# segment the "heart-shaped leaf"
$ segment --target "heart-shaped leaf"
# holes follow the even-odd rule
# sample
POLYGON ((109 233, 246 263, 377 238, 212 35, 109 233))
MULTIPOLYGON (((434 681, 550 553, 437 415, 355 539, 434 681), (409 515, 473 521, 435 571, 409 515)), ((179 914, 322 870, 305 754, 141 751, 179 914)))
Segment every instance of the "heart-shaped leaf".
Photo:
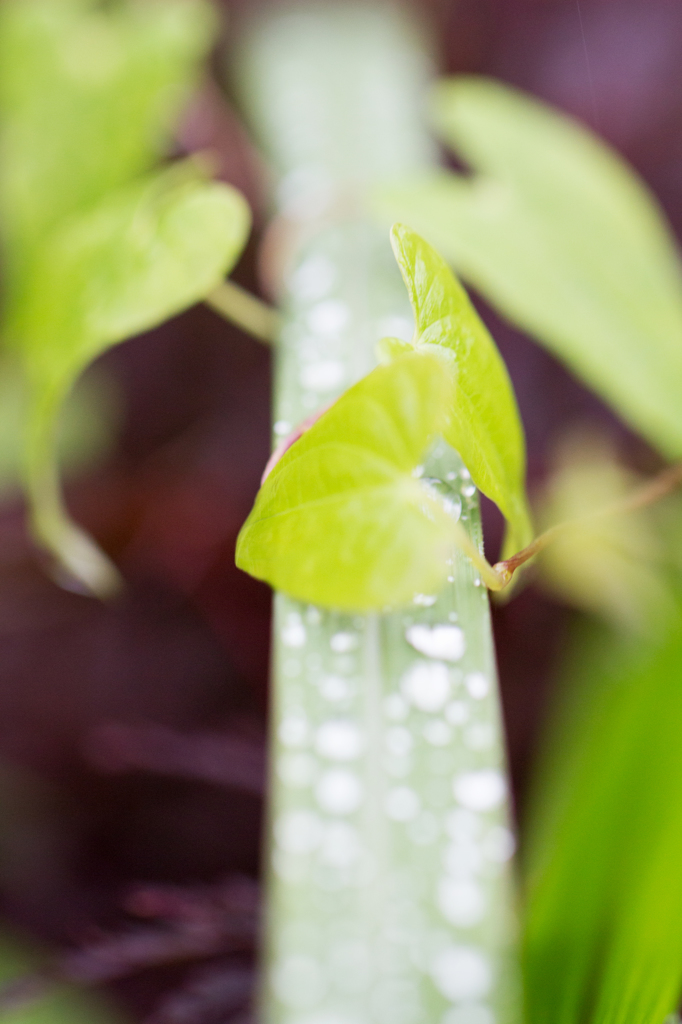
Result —
POLYGON ((391 218, 405 218, 432 241, 454 266, 511 320, 549 348, 667 457, 682 457, 682 419, 679 400, 682 377, 682 273, 676 247, 657 203, 643 184, 615 153, 578 123, 499 82, 473 77, 442 81, 434 95, 435 120, 443 137, 477 173, 468 177, 444 172, 425 181, 384 189, 381 205, 391 218))
MULTIPOLYGON (((411 345, 418 351, 431 352, 445 358, 454 379, 454 399, 445 433, 446 439, 458 451, 479 489, 496 503, 507 519, 509 527, 502 557, 507 557, 530 543, 532 534, 525 492, 525 447, 523 431, 511 383, 497 348, 462 287, 438 253, 410 228, 397 223, 391 231, 392 245, 410 296, 417 328, 411 345)), ((379 351, 389 357, 403 350, 406 344, 395 339, 385 339, 379 351)))
POLYGON ((435 592, 445 582, 447 553, 452 549, 455 522, 438 497, 413 473, 429 447, 444 428, 452 401, 451 376, 443 370, 443 360, 414 352, 377 369, 346 392, 284 455, 266 480, 237 541, 237 566, 296 598, 340 609, 362 610, 406 604, 416 592, 435 592))
POLYGON ((174 168, 120 192, 88 214, 73 218, 42 250, 17 318, 10 324, 11 338, 24 360, 30 391, 25 459, 27 484, 33 504, 33 527, 39 539, 89 590, 106 591, 114 585, 113 571, 74 525, 67 522, 59 496, 55 491, 57 421, 62 401, 85 366, 109 346, 158 323, 201 299, 231 269, 245 242, 251 217, 241 195, 227 186, 202 180, 197 173, 174 168))

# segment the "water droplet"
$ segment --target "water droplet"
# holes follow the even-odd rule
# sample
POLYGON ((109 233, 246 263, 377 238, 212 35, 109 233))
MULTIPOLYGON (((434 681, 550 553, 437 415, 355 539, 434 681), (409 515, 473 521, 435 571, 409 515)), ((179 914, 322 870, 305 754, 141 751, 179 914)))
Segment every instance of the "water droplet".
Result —
POLYGON ((359 859, 361 852, 361 847, 357 831, 351 826, 344 822, 331 822, 326 826, 321 848, 321 856, 324 861, 337 867, 348 867, 359 859))
POLYGON ((460 837, 458 841, 454 842, 446 848, 443 854, 443 864, 447 872, 459 878, 468 878, 481 868, 481 856, 477 845, 466 837, 460 837))
POLYGON ((485 913, 485 902, 482 890, 477 883, 469 879, 445 878, 439 883, 437 895, 437 905, 442 914, 449 922, 458 927, 470 927, 480 922, 485 913))
POLYGON ((279 420, 274 423, 273 432, 279 437, 288 436, 292 431, 292 425, 287 421, 283 420, 279 420))
POLYGON ((418 795, 409 787, 401 786, 390 790, 386 797, 385 808, 388 817, 395 821, 404 822, 410 821, 415 818, 419 811, 420 807, 420 803, 418 795))
POLYGON ((456 480, 458 475, 457 472, 453 471, 449 471, 446 475, 445 479, 449 482, 452 482, 456 480))
POLYGON ((320 843, 323 832, 323 825, 317 815, 310 811, 304 810, 297 810, 284 813, 276 821, 274 827, 275 840, 280 848, 290 853, 305 854, 312 852, 320 843))
POLYGON ((465 723, 469 718, 469 710, 465 703, 458 701, 453 701, 445 708, 445 717, 450 724, 455 725, 460 725, 465 723))
POLYGON ((348 681, 339 676, 333 675, 323 676, 319 683, 319 687, 320 693, 325 700, 334 703, 340 702, 350 696, 351 692, 351 687, 348 681))
POLYGON ((466 1003, 466 1004, 450 1008, 441 1019, 440 1024, 496 1024, 496 1019, 492 1010, 486 1005, 479 1003, 466 1003))
POLYGON ((485 858, 495 863, 503 863, 511 859, 515 851, 516 845, 515 838, 511 830, 504 826, 495 826, 489 830, 482 843, 482 851, 485 858))
POLYGON ((437 602, 437 596, 433 595, 415 594, 413 598, 413 603, 418 606, 425 607, 431 607, 437 602))
POLYGON ((301 385, 305 390, 323 393, 337 389, 343 381, 345 374, 344 364, 335 360, 313 362, 301 368, 299 380, 301 385))
POLYGON ((289 291, 303 302, 310 302, 320 299, 330 291, 336 281, 336 271, 332 262, 322 254, 309 257, 296 268, 289 279, 289 291))
POLYGON ((322 620, 322 613, 317 607, 310 605, 306 611, 305 619, 308 624, 312 626, 318 626, 322 620))
POLYGON ((357 635, 346 632, 338 632, 331 637, 330 642, 330 647, 333 652, 341 654, 353 651, 357 648, 359 641, 357 635))
POLYGON ((440 829, 438 819, 435 814, 429 811, 424 811, 408 826, 408 833, 411 840, 418 845, 425 846, 435 842, 439 835, 440 829))
POLYGON ((424 473, 424 465, 417 465, 412 471, 412 478, 418 479, 422 477, 424 473))
POLYGON ((471 475, 469 471, 466 467, 462 467, 460 471, 460 475, 462 479, 470 479, 471 475))
POLYGON ((495 744, 495 730, 490 722, 472 724, 467 730, 464 737, 465 743, 468 748, 472 750, 482 750, 489 749, 495 744))
POLYGON ((472 497, 476 492, 476 487, 472 484, 468 484, 462 487, 462 495, 466 497, 472 497))
POLYGON ((470 839, 474 837, 479 833, 481 826, 481 820, 474 812, 458 808, 449 812, 444 822, 446 831, 453 839, 459 839, 463 837, 470 839))
POLYGON ((384 709, 386 717, 392 720, 404 720, 408 715, 409 710, 408 705, 404 698, 398 694, 391 694, 384 699, 384 709))
POLYGON ((450 741, 452 734, 451 730, 447 724, 439 719, 435 719, 427 722, 424 727, 423 732, 424 738, 432 745, 440 747, 448 745, 450 741))
POLYGON ((280 963, 276 964, 272 972, 272 985, 280 1000, 289 1006, 299 1009, 311 1007, 321 998, 325 988, 323 976, 317 963, 313 958, 307 955, 297 953, 286 956, 280 963))
POLYGON ((460 627, 453 625, 439 625, 432 627, 421 624, 415 624, 407 629, 405 635, 409 644, 421 653, 440 660, 453 661, 459 660, 464 653, 466 647, 464 633, 460 627))
POLYGON ((340 719, 326 722, 318 729, 315 741, 316 750, 321 755, 333 760, 351 760, 357 757, 361 751, 362 743, 360 732, 353 722, 340 719))
POLYGON ((333 769, 323 774, 316 787, 316 797, 319 804, 327 813, 338 814, 348 814, 356 810, 362 801, 363 796, 361 782, 354 774, 342 769, 333 769))
POLYGON ((490 687, 489 682, 486 676, 480 672, 475 672, 467 675, 465 679, 465 684, 468 691, 473 699, 480 700, 488 695, 490 687))
POLYGON ((456 1002, 479 999, 489 992, 492 982, 492 971, 488 959, 478 950, 473 947, 461 945, 453 945, 442 950, 437 954, 431 966, 431 974, 437 988, 446 998, 456 1002))
POLYGON ((292 619, 285 624, 281 631, 281 639, 283 644, 288 647, 295 648, 299 648, 304 646, 306 642, 307 636, 306 630, 300 619, 292 619))
POLYGON ((302 715, 296 714, 292 714, 284 717, 279 725, 278 732, 279 739, 284 746, 291 747, 300 747, 305 745, 308 735, 308 722, 302 715))
POLYGON ((393 727, 387 730, 385 737, 385 744, 388 752, 397 757, 403 757, 409 753, 413 746, 413 737, 409 730, 403 727, 393 727))
POLYGON ((440 710, 448 699, 450 692, 450 681, 446 665, 440 662, 434 662, 416 661, 402 677, 402 689, 404 694, 414 706, 423 711, 432 712, 440 710))
POLYGON ((458 802, 466 808, 476 811, 484 811, 491 810, 502 802, 506 793, 506 781, 500 772, 495 769, 483 769, 464 773, 455 778, 453 785, 453 791, 458 802))
POLYGON ((307 316, 307 324, 313 334, 327 336, 337 334, 347 326, 350 320, 350 309, 345 302, 333 298, 319 303, 310 310, 307 316))
POLYGON ((287 785, 293 787, 305 787, 311 784, 315 776, 317 765, 315 759, 308 754, 299 754, 283 755, 277 762, 277 775, 287 785))

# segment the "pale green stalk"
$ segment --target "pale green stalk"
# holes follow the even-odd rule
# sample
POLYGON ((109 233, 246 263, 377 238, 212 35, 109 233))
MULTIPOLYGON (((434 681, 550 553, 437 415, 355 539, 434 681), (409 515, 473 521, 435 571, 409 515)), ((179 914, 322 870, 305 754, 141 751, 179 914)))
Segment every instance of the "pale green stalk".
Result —
MULTIPOLYGON (((518 1020, 513 911, 507 866, 514 842, 508 823, 505 765, 487 594, 476 569, 464 555, 454 554, 450 581, 441 596, 422 594, 402 614, 348 615, 306 606, 278 594, 275 613, 271 791, 266 856, 268 891, 262 1013, 267 1024, 507 1024, 518 1020)), ((390 9, 363 5, 276 12, 256 26, 241 49, 243 100, 280 174, 278 211, 289 220, 292 252, 287 253, 275 390, 276 441, 374 367, 376 342, 384 335, 410 337, 413 327, 408 300, 386 236, 362 218, 363 189, 373 180, 425 168, 435 159, 420 126, 419 108, 427 67, 415 36, 390 9)), ((441 490, 477 544, 481 543, 477 493, 458 456, 441 441, 423 469, 441 490)))

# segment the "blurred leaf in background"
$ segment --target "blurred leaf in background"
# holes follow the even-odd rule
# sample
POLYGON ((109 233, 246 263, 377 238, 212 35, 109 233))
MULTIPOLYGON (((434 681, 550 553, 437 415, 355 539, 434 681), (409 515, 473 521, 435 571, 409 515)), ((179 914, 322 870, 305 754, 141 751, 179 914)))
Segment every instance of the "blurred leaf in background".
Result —
POLYGON ((2 1020, 8 1024, 106 1024, 121 1024, 123 1018, 102 999, 66 986, 55 987, 51 982, 47 982, 44 995, 40 998, 30 998, 30 992, 24 988, 27 984, 37 986, 35 996, 39 994, 39 974, 32 973, 40 970, 40 960, 34 953, 30 953, 19 943, 0 933, 0 987, 10 985, 13 979, 18 979, 14 1002, 12 1002, 10 988, 5 988, 3 994, 5 1001, 2 1010, 2 1020))
POLYGON ((117 588, 118 573, 85 533, 68 519, 59 490, 56 454, 57 421, 62 403, 85 366, 111 345, 160 322, 196 302, 214 288, 235 263, 248 234, 250 218, 245 201, 233 188, 210 182, 199 160, 152 172, 152 168, 169 148, 171 130, 200 72, 200 63, 213 39, 211 8, 199 0, 115 3, 104 9, 84 0, 7 0, 0 8, 0 230, 6 269, 3 340, 24 368, 27 413, 24 472, 31 505, 34 535, 56 558, 62 579, 103 595, 117 588))
POLYGON ((384 188, 378 198, 378 207, 392 219, 403 220, 425 235, 469 282, 514 323, 548 347, 667 458, 682 457, 682 418, 679 399, 682 376, 682 273, 675 244, 654 197, 630 169, 606 144, 570 118, 499 82, 486 78, 463 77, 441 82, 435 90, 432 108, 436 127, 442 137, 474 172, 470 175, 442 172, 425 179, 384 188))
POLYGON ((565 436, 555 452, 554 465, 536 508, 539 529, 543 531, 562 523, 562 528, 538 557, 538 582, 561 601, 596 616, 627 633, 652 633, 670 628, 678 609, 671 590, 671 571, 668 567, 671 534, 660 530, 660 509, 648 507, 602 515, 599 510, 615 508, 630 496, 644 481, 619 463, 612 445, 596 431, 585 428, 565 436))
POLYGON ((564 676, 565 701, 546 742, 545 754, 536 772, 536 793, 528 823, 524 863, 527 898, 525 921, 525 969, 529 1024, 658 1024, 678 1006, 682 987, 682 718, 682 596, 678 588, 678 613, 671 627, 656 637, 623 642, 623 637, 595 624, 584 624, 573 634, 564 676))

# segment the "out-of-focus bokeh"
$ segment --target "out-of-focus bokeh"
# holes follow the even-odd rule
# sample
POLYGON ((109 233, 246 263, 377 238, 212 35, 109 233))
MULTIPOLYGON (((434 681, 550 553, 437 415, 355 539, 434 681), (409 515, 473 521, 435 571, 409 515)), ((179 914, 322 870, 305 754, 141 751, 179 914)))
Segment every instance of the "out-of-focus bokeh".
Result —
MULTIPOLYGON (((209 1024, 242 1009, 251 984, 266 730, 270 598, 266 589, 234 568, 234 541, 252 503, 269 449, 269 352, 202 306, 108 353, 92 371, 87 402, 106 403, 108 429, 80 444, 89 461, 67 480, 71 510, 120 565, 128 583, 125 594, 110 606, 56 588, 26 537, 21 503, 4 479, 5 444, 0 420, 0 809, 0 910, 8 923, 57 950, 69 975, 108 983, 134 1018, 209 1024)), ((651 185, 678 234, 682 224, 682 8, 674 0, 445 0, 418 8, 432 23, 442 71, 491 74, 531 92, 584 120, 623 153, 651 185)), ((514 601, 495 610, 495 627, 511 763, 521 816, 538 741, 575 611, 560 596, 530 585, 514 601)), ((653 473, 660 461, 543 350, 481 306, 511 372, 527 433, 531 487, 539 487, 554 464, 556 448, 577 431, 598 433, 636 473, 653 473)), ((267 215, 267 172, 224 88, 224 57, 248 5, 225 4, 220 50, 177 131, 177 153, 212 150, 221 178, 243 190, 253 207, 257 230, 234 276, 239 283, 258 291, 257 249, 267 215)), ((499 541, 501 522, 486 505, 486 529, 492 550, 499 541)))

